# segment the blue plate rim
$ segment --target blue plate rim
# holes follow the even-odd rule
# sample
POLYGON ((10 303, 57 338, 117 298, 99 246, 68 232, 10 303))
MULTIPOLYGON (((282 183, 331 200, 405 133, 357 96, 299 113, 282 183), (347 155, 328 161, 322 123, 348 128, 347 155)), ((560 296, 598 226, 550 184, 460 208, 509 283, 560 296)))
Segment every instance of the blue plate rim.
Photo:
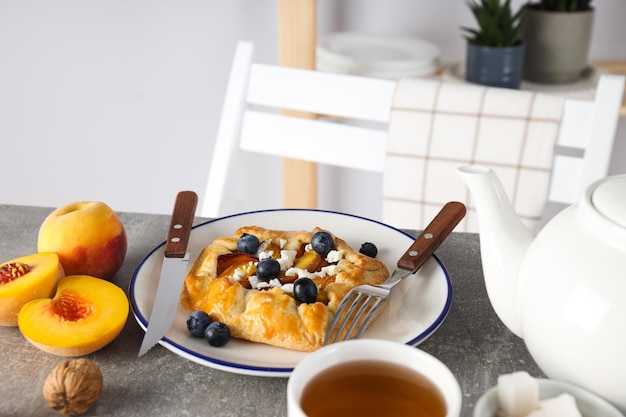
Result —
MULTIPOLYGON (((159 343, 170 350, 175 349, 197 359, 195 362, 207 366, 203 362, 210 362, 225 370, 238 370, 267 373, 276 376, 287 376, 293 371, 294 367, 266 367, 250 365, 244 365, 234 362, 225 361, 208 356, 189 349, 175 342, 167 337, 163 337, 159 343)), ((380 221, 352 214, 332 210, 314 209, 284 208, 286 209, 271 209, 250 211, 232 214, 207 220, 192 227, 192 230, 219 221, 230 218, 261 213, 274 212, 318 212, 350 217, 379 224, 412 239, 414 236, 402 230, 380 221)), ((415 346, 421 343, 434 333, 445 320, 450 310, 453 296, 453 288, 449 274, 444 264, 434 253, 432 256, 444 274, 448 291, 446 300, 442 311, 430 326, 405 344, 415 346)), ((139 325, 145 330, 148 325, 148 320, 141 313, 134 297, 134 292, 137 276, 145 262, 167 242, 163 241, 149 252, 140 262, 133 273, 128 288, 132 312, 139 325)))

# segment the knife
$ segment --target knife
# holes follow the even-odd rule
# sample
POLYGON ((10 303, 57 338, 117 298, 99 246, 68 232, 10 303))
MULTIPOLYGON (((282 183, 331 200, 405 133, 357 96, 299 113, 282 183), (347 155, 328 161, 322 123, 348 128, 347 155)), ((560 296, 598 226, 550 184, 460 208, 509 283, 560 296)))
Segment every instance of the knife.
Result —
POLYGON ((156 294, 147 328, 139 352, 138 356, 142 356, 163 337, 172 324, 179 302, 179 298, 189 259, 189 254, 187 247, 198 199, 196 193, 192 191, 181 191, 177 195, 165 245, 164 256, 156 294))

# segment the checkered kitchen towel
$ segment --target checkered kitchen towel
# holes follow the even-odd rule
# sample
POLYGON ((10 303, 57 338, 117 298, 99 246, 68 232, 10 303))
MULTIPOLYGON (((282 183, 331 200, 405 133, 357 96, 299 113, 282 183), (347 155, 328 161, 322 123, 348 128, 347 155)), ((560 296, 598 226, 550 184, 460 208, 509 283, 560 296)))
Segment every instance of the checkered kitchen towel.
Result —
POLYGON ((480 86, 472 84, 452 83, 439 80, 409 78, 398 81, 391 112, 383 181, 384 200, 383 205, 384 221, 400 228, 423 229, 447 201, 462 201, 469 209, 466 217, 455 231, 478 232, 474 205, 467 188, 456 172, 457 166, 473 164, 491 167, 499 177, 517 213, 529 227, 536 228, 546 201, 554 149, 564 102, 564 98, 533 92, 480 86))

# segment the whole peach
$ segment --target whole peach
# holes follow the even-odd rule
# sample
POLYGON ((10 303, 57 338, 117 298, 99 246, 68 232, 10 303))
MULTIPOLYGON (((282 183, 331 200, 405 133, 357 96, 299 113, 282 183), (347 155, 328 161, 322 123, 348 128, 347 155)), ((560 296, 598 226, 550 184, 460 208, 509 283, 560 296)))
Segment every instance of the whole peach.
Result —
POLYGON ((105 279, 110 279, 120 268, 125 258, 127 249, 127 236, 122 222, 113 210, 107 205, 101 202, 74 202, 54 210, 44 221, 40 228, 38 238, 38 252, 56 252, 67 275, 88 275, 105 279))

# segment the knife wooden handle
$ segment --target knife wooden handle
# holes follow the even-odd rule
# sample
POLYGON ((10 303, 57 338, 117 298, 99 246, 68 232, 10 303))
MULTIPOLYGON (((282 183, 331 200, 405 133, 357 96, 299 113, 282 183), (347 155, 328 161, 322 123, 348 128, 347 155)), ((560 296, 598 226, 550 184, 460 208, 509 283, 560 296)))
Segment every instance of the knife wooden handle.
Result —
POLYGON ((186 253, 189 238, 192 226, 198 199, 197 194, 192 191, 180 191, 177 195, 167 237, 164 256, 167 258, 184 258, 186 253))
POLYGON ((433 253, 447 237, 461 220, 464 218, 466 211, 465 205, 459 202, 448 202, 415 240, 399 260, 396 265, 400 268, 416 272, 421 266, 433 253))

